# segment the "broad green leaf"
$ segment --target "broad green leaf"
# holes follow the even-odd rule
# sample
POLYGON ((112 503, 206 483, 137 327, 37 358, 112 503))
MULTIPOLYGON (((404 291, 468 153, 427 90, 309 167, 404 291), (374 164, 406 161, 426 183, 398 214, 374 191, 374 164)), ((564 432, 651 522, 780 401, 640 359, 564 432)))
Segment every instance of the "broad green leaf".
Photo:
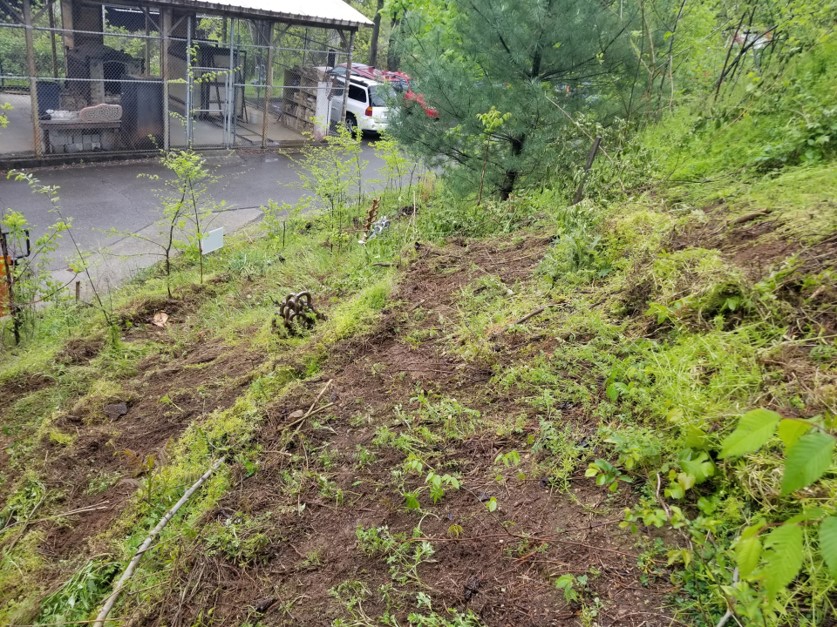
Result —
POLYGON ((832 454, 835 444, 835 438, 820 432, 812 432, 803 436, 788 450, 785 465, 785 470, 782 483, 782 493, 786 495, 812 484, 828 470, 832 463, 832 454))
POLYGON ((807 507, 802 512, 784 521, 787 523, 794 523, 807 522, 821 519, 826 515, 826 511, 820 507, 807 507))
POLYGON ((754 537, 759 535, 761 531, 765 527, 767 523, 764 519, 759 519, 756 523, 752 525, 747 527, 743 530, 741 534, 741 538, 746 539, 754 537))
POLYGON ((803 561, 803 531, 799 525, 784 524, 770 532, 764 539, 764 566, 761 572, 769 598, 774 599, 779 591, 787 586, 795 579, 801 568, 803 561))
POLYGON ((832 516, 823 520, 819 529, 819 544, 823 559, 833 579, 837 580, 837 516, 832 516))
POLYGON ((684 498, 685 494, 685 490, 681 484, 677 483, 672 483, 665 489, 664 494, 669 498, 676 499, 680 499, 684 498))
POLYGON ((762 551, 762 545, 760 537, 756 535, 752 537, 746 538, 742 537, 736 545, 735 550, 736 563, 739 569, 740 576, 745 579, 754 571, 758 564, 762 551))
POLYGON ((778 435, 785 445, 786 450, 792 446, 806 433, 812 428, 812 425, 800 420, 794 419, 782 419, 778 426, 778 435))
POLYGON ((689 460, 682 460, 679 462, 681 467, 685 472, 694 477, 694 483, 700 484, 715 474, 715 465, 709 458, 708 453, 702 452, 693 459, 689 460))
POLYGON ((735 431, 726 438, 722 444, 721 458, 725 458, 744 455, 756 451, 768 441, 773 434, 782 417, 775 412, 763 409, 757 409, 745 413, 741 418, 735 431))
POLYGON ((420 505, 416 493, 409 492, 404 494, 405 504, 407 509, 412 511, 420 509, 420 505))
POLYGON ((701 428, 693 424, 687 424, 682 428, 683 440, 686 447, 698 450, 704 449, 708 447, 708 438, 706 432, 701 428))
POLYGON ((694 475, 684 472, 682 472, 677 475, 677 481, 684 491, 686 491, 694 487, 696 480, 694 475))

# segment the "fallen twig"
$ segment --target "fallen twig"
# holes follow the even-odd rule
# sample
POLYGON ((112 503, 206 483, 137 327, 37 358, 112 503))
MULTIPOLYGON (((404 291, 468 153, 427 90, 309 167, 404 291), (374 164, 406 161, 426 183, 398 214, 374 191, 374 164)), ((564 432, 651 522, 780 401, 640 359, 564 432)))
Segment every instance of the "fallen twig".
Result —
POLYGON ((28 521, 20 521, 7 526, 4 530, 9 529, 27 522, 32 525, 47 521, 54 520, 80 514, 98 511, 103 511, 111 508, 107 505, 108 501, 104 501, 97 505, 80 508, 28 521))
POLYGON ((321 390, 318 395, 305 414, 295 422, 288 426, 288 428, 296 426, 291 438, 292 439, 298 434, 308 417, 323 410, 327 407, 329 407, 334 404, 331 403, 314 411, 315 407, 333 381, 331 378, 321 390))
POLYGON ((514 322, 511 326, 521 325, 529 320, 534 317, 544 312, 547 309, 558 305, 555 303, 550 303, 528 314, 522 318, 514 322))
POLYGON ((746 214, 735 219, 731 221, 731 225, 738 225, 743 224, 768 215, 771 213, 771 209, 766 209, 746 214))
POLYGON ((100 611, 94 623, 94 627, 103 627, 110 612, 124 587, 133 575, 144 553, 148 551, 155 539, 179 510, 214 472, 226 461, 226 457, 221 457, 189 488, 185 492, 178 502, 165 514, 139 547, 134 556, 121 576, 114 586, 113 590, 100 611))
POLYGON ((513 327, 523 324, 534 317, 543 313, 546 309, 558 306, 558 303, 550 303, 539 308, 507 326, 503 329, 495 333, 492 337, 498 337, 505 333, 513 327))
MULTIPOLYGON (((721 618, 715 627, 724 627, 728 623, 730 619, 734 617, 732 606, 729 602, 729 599, 727 599, 728 603, 728 608, 725 614, 721 618)), ((735 567, 733 574, 733 581, 732 579, 733 586, 738 583, 739 579, 739 569, 735 567)))
POLYGON ((43 503, 45 499, 45 496, 42 497, 35 505, 30 512, 26 519, 22 524, 22 528, 10 545, 7 550, 7 554, 11 552, 19 541, 25 534, 30 524, 35 513, 43 503))

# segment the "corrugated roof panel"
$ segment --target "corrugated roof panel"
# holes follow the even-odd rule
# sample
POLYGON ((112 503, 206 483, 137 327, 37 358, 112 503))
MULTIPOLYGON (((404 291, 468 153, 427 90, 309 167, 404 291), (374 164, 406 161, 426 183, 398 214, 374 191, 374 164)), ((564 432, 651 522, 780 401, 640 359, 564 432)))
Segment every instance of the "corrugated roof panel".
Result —
POLYGON ((355 27, 371 26, 372 22, 357 10, 341 0, 227 0, 223 2, 214 0, 162 0, 160 4, 166 4, 172 6, 191 7, 227 13, 231 12, 282 20, 296 21, 314 24, 355 27))

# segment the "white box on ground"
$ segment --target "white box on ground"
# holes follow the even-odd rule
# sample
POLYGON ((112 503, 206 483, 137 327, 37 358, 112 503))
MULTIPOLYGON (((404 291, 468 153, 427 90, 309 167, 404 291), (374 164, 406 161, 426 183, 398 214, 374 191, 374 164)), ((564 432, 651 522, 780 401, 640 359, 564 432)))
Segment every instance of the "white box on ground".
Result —
POLYGON ((202 254, 208 254, 222 248, 224 241, 224 227, 219 227, 219 228, 209 231, 201 241, 201 250, 202 254))

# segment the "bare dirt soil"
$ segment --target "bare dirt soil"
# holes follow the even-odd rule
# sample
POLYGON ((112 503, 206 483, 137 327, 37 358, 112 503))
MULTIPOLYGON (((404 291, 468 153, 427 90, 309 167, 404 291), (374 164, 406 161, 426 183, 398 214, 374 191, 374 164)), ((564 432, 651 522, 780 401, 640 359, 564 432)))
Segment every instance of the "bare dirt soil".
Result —
MULTIPOLYGON (((491 384, 491 368, 463 360, 445 349, 444 337, 462 288, 482 275, 493 274, 509 287, 528 280, 550 241, 532 237, 517 244, 454 242, 443 249, 422 247, 375 331, 333 349, 320 377, 295 396, 265 408, 268 417, 258 437, 263 450, 260 470, 248 478, 242 473, 236 487, 205 522, 231 525, 241 518, 269 521, 260 528, 268 541, 244 562, 202 545, 182 557, 174 588, 158 606, 147 609, 141 625, 191 625, 211 607, 214 624, 232 625, 250 621, 268 625, 329 625, 335 618, 361 614, 374 620, 389 610, 404 624, 406 607, 415 607, 415 594, 425 592, 437 608, 471 609, 489 626, 579 625, 582 612, 596 612, 599 625, 651 626, 675 624, 664 607, 668 584, 639 570, 635 539, 619 528, 623 508, 633 499, 627 490, 614 497, 580 476, 569 493, 553 489, 543 476, 522 475, 495 462, 498 453, 528 450, 537 427, 534 410, 491 384), (423 452, 441 470, 461 476, 462 489, 449 491, 437 505, 422 501, 423 513, 405 511, 403 497, 394 487, 393 472, 406 456, 394 447, 376 447, 375 438, 383 425, 398 435, 434 425, 419 413, 418 395, 449 398, 480 412, 480 427, 465 437, 432 444, 423 452), (356 529, 383 528, 405 535, 407 545, 428 541, 436 552, 396 586, 385 556, 365 554, 358 545, 356 529), (569 602, 553 583, 559 575, 589 575, 582 602, 569 602), (334 404, 301 425, 298 438, 287 438, 293 411, 310 407, 327 383, 320 405, 334 404), (348 608, 333 590, 352 581, 361 605, 348 608), (416 345, 402 341, 409 332, 434 330, 416 345), (524 416, 521 428, 513 433, 502 429, 512 416, 524 416), (342 491, 342 500, 324 494, 323 480, 342 491), (368 464, 358 463, 359 451, 375 451, 376 457, 368 464), (286 489, 291 475, 304 478, 296 491, 286 489), (491 513, 485 504, 494 496, 499 507, 491 513)), ((526 348, 502 341, 497 344, 504 360, 529 359, 526 348)), ((553 350, 554 338, 540 338, 539 350, 553 350)), ((524 451, 522 468, 536 468, 524 451)), ((420 487, 422 478, 407 478, 410 487, 420 487)))

